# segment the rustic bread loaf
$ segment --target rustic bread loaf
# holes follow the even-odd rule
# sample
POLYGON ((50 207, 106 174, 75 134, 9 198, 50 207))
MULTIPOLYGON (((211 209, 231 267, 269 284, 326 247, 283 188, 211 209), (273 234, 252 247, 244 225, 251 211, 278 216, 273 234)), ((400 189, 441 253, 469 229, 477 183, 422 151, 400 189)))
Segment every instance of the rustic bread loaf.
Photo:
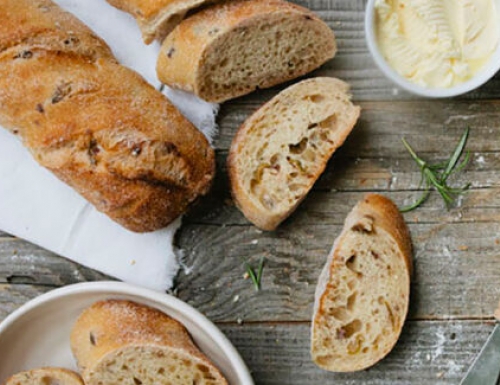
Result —
POLYGON ((71 186, 110 218, 131 230, 141 232, 150 231, 166 226, 186 210, 191 203, 209 190, 215 169, 214 153, 204 136, 161 94, 134 72, 118 64, 107 46, 77 19, 62 10, 49 0, 0 0, 1 15, 0 32, 0 124, 19 136, 37 161, 71 186))
POLYGON ((84 384, 79 375, 67 369, 47 367, 48 368, 42 368, 21 372, 14 375, 7 380, 3 385, 84 385, 84 384))
POLYGON ((336 240, 320 277, 315 296, 315 306, 312 324, 311 350, 313 361, 321 368, 335 372, 348 372, 360 370, 370 367, 386 356, 392 349, 398 340, 408 311, 410 291, 410 278, 412 267, 410 234, 398 209, 390 200, 379 195, 370 194, 357 204, 348 216, 341 234, 336 240))
POLYGON ((131 14, 135 17, 142 32, 144 43, 149 44, 155 40, 162 41, 185 16, 188 11, 198 8, 207 3, 218 1, 219 0, 106 0, 113 6, 131 14))
POLYGON ((351 103, 347 84, 335 78, 313 78, 294 85, 281 92, 243 123, 232 142, 228 159, 228 166, 233 198, 245 216, 258 227, 265 230, 273 230, 296 209, 325 168, 329 159, 337 148, 342 145, 356 123, 361 110, 351 103))
POLYGON ((131 302, 122 300, 109 300, 96 303, 82 313, 73 328, 71 335, 71 347, 80 369, 86 385, 151 385, 164 384, 187 385, 227 385, 226 381, 217 368, 197 348, 183 325, 157 310, 131 302))
POLYGON ((234 0, 208 7, 181 22, 166 39, 162 46, 158 61, 157 72, 160 80, 171 87, 193 92, 207 101, 220 102, 246 94, 258 88, 266 88, 303 75, 317 68, 335 55, 336 47, 334 34, 328 26, 309 10, 282 0, 234 0))

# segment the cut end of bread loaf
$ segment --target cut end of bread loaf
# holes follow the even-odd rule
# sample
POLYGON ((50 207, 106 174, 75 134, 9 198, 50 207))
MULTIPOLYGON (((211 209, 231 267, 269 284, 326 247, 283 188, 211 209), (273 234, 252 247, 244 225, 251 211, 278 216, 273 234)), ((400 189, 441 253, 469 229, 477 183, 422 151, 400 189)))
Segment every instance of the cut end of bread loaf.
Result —
POLYGON ((178 350, 154 346, 131 346, 119 350, 109 355, 104 359, 91 371, 85 376, 86 385, 151 385, 164 384, 187 385, 228 385, 218 371, 204 361, 178 350))
POLYGON ((311 350, 313 361, 321 368, 335 372, 348 372, 366 369, 379 361, 391 351, 399 338, 408 310, 410 290, 411 252, 409 233, 398 210, 390 200, 377 195, 369 195, 365 200, 356 206, 348 217, 343 231, 335 243, 327 264, 321 275, 316 294, 316 299, 312 330, 311 350))
POLYGON ((184 326, 158 310, 129 301, 117 300, 107 300, 96 303, 82 313, 78 319, 71 333, 71 347, 82 373, 86 385, 148 385, 165 384, 188 385, 228 385, 226 381, 218 369, 198 350, 184 326))
POLYGON ((203 99, 212 102, 222 102, 248 93, 258 89, 267 88, 303 75, 317 68, 333 57, 336 52, 336 44, 333 32, 324 22, 307 9, 279 0, 261 0, 249 1, 235 0, 208 8, 184 22, 168 36, 163 45, 159 60, 158 75, 163 82, 173 87, 193 91, 203 99), (197 62, 195 84, 185 84, 177 78, 176 74, 190 53, 185 51, 191 49, 183 38, 190 33, 204 43, 199 46, 203 50, 190 59, 197 62))
POLYGON ((41 368, 18 373, 8 379, 3 385, 85 385, 78 374, 67 369, 47 367, 48 368, 41 368))
POLYGON ((242 125, 235 137, 231 146, 228 164, 233 196, 238 206, 249 220, 261 229, 274 230, 302 201, 324 169, 329 159, 337 148, 341 146, 357 121, 361 110, 351 103, 347 84, 335 78, 315 78, 303 81, 286 89, 261 108, 242 125))

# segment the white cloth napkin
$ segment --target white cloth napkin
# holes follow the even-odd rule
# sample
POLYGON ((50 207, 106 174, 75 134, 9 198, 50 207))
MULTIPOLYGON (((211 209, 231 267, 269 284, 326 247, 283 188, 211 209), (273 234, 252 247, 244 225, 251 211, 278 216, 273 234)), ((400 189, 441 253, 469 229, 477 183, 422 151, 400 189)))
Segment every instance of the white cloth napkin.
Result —
MULTIPOLYGON (((0 229, 39 245, 60 255, 124 281, 161 291, 169 289, 179 268, 172 240, 181 223, 180 219, 165 229, 151 233, 139 234, 126 230, 99 212, 74 191, 36 163, 17 138, 0 127, 0 229)), ((108 5, 105 0, 54 0, 58 4, 78 17, 107 42, 120 62, 140 73, 146 80, 159 89, 161 85, 156 77, 155 66, 159 48, 158 44, 147 46, 143 44, 140 33, 135 21, 131 16, 108 5)), ((171 90, 165 87, 164 92, 181 111, 189 119, 210 138, 216 133, 215 122, 217 106, 204 102, 189 94, 171 90)))

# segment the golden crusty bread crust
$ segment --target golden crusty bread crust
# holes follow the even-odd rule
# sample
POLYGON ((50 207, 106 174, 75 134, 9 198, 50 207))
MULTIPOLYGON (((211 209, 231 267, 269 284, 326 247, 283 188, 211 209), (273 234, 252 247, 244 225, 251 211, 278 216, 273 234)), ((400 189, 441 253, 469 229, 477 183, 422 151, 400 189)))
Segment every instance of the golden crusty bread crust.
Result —
POLYGON ((98 209, 128 229, 139 232, 152 231, 166 226, 185 211, 191 203, 209 190, 215 170, 214 153, 204 136, 161 94, 134 72, 118 64, 106 45, 76 19, 47 0, 0 0, 8 27, 2 23, 0 27, 0 46, 4 48, 0 53, 0 124, 19 136, 38 162, 75 189, 98 209))
POLYGON ((184 17, 187 12, 195 8, 197 8, 207 3, 214 2, 218 0, 107 0, 111 5, 128 13, 135 17, 142 32, 144 43, 149 44, 155 40, 162 41, 184 17))
MULTIPOLYGON (((382 359, 391 351, 398 339, 408 312, 409 304, 410 282, 412 271, 412 249, 410 233, 398 208, 389 198, 376 194, 367 194, 362 201, 355 206, 346 219, 342 232, 335 241, 325 266, 320 276, 316 290, 312 325, 311 352, 314 362, 323 369, 336 372, 348 372, 366 369, 382 359), (337 281, 333 282, 333 277, 346 274, 340 270, 348 263, 344 259, 340 248, 345 245, 350 254, 356 256, 360 251, 360 243, 350 245, 353 238, 348 238, 352 232, 367 233, 374 237, 379 237, 377 243, 382 244, 382 236, 387 234, 396 248, 391 247, 390 251, 396 259, 401 258, 402 271, 395 271, 396 277, 401 273, 403 277, 398 277, 407 286, 398 288, 396 295, 404 305, 389 304, 393 309, 394 313, 389 311, 389 319, 395 322, 393 331, 384 334, 385 341, 378 341, 378 351, 368 357, 358 357, 354 355, 326 359, 323 343, 328 340, 330 345, 336 340, 344 338, 334 326, 333 320, 327 324, 329 318, 336 318, 335 314, 341 314, 337 307, 332 309, 332 297, 339 296, 338 292, 340 288, 337 281), (327 338, 323 335, 326 328, 330 329, 327 338)), ((378 263, 386 259, 387 255, 372 251, 373 263, 378 263)), ((361 294, 369 297, 376 289, 372 286, 369 291, 361 294)), ((377 276, 372 279, 382 280, 387 278, 377 276)), ((382 314, 369 316, 382 319, 382 314)), ((360 280, 364 279, 363 274, 357 273, 360 280)), ((365 245, 369 248, 374 247, 373 243, 365 245)), ((351 312, 358 305, 352 304, 351 312)), ((356 297, 360 296, 358 287, 356 297)), ((367 322, 361 318, 362 323, 367 322)), ((384 296, 385 301, 389 297, 384 296)))
MULTIPOLYGON (((157 73, 160 80, 169 86, 191 92, 210 102, 222 102, 250 92, 257 88, 267 88, 302 75, 313 70, 334 56, 336 52, 336 46, 334 34, 324 22, 308 9, 282 0, 235 0, 219 3, 205 8, 182 21, 167 37, 162 45, 157 64, 157 73), (212 67, 208 63, 211 58, 220 56, 222 48, 216 45, 223 41, 229 42, 228 46, 235 46, 230 43, 231 36, 244 35, 250 30, 255 29, 263 22, 268 26, 279 25, 285 21, 296 24, 305 22, 309 31, 314 29, 316 34, 328 41, 321 48, 321 52, 315 49, 311 52, 307 47, 283 47, 283 50, 289 50, 293 52, 299 48, 305 50, 298 56, 311 57, 311 63, 290 75, 285 71, 281 71, 279 75, 266 76, 257 84, 237 89, 236 85, 232 85, 224 96, 213 96, 205 87, 213 80, 211 75, 212 67)), ((280 44, 290 38, 282 31, 276 30, 275 44, 280 44), (283 35, 283 40, 276 36, 283 35)), ((252 68, 253 76, 261 69, 246 59, 246 64, 252 68)), ((236 56, 227 61, 236 61, 236 56)), ((266 44, 264 38, 262 44, 266 44)))
POLYGON ((44 367, 18 373, 10 377, 3 385, 45 385, 49 384, 68 385, 85 385, 78 374, 70 370, 62 368, 48 367, 44 367))
MULTIPOLYGON (((166 362, 162 368, 166 370, 168 363, 168 353, 171 352, 195 363, 203 365, 205 371, 209 371, 216 381, 213 384, 228 385, 221 373, 195 345, 185 327, 177 321, 155 309, 126 300, 107 300, 97 302, 85 310, 78 318, 71 332, 71 348, 86 384, 93 385, 97 379, 102 377, 108 366, 122 357, 127 352, 135 352, 137 360, 141 360, 141 354, 145 354, 149 350, 166 362)), ((129 376, 130 373, 116 373, 117 376, 129 376)), ((146 361, 142 365, 149 365, 146 361)), ((129 369, 133 366, 129 363, 129 369)), ((144 379, 140 381, 146 383, 144 379)))

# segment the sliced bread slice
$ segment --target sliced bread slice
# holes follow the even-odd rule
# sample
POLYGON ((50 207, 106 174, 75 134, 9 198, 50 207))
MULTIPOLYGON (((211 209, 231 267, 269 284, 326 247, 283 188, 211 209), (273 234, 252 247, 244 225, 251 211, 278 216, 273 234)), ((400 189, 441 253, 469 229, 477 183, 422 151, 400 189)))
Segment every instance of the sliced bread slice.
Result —
POLYGON ((45 367, 21 372, 14 375, 7 380, 3 385, 84 385, 83 381, 77 373, 63 368, 45 367))
POLYGON ((193 92, 203 99, 213 102, 222 102, 248 93, 258 88, 266 88, 303 75, 317 68, 335 55, 336 51, 335 37, 331 29, 313 13, 306 9, 282 0, 233 0, 207 7, 182 21, 166 39, 162 46, 158 61, 157 70, 159 79, 171 87, 193 92))
POLYGON ((187 13, 192 10, 202 6, 207 3, 218 1, 219 0, 107 0, 111 5, 128 13, 135 17, 142 33, 143 39, 146 44, 150 44, 155 40, 162 41, 174 28, 178 24, 182 21, 187 13))
POLYGON ((155 309, 126 300, 107 300, 96 303, 82 313, 73 328, 71 335, 71 347, 86 385, 151 385, 164 384, 187 385, 228 385, 220 372, 195 345, 185 327, 175 320, 155 309))
POLYGON ((412 267, 410 234, 398 209, 390 200, 380 195, 370 194, 357 204, 348 216, 341 234, 336 240, 320 277, 316 292, 312 327, 311 350, 313 361, 321 368, 335 372, 349 372, 365 369, 375 364, 390 352, 398 340, 408 311, 410 291, 410 279, 412 267))
POLYGON ((342 81, 334 78, 315 78, 305 80, 286 89, 272 99, 242 124, 233 140, 228 159, 228 165, 232 194, 236 204, 247 218, 262 230, 273 230, 296 209, 325 168, 329 159, 337 148, 342 145, 358 120, 360 108, 352 104, 348 92, 349 86, 342 81))

